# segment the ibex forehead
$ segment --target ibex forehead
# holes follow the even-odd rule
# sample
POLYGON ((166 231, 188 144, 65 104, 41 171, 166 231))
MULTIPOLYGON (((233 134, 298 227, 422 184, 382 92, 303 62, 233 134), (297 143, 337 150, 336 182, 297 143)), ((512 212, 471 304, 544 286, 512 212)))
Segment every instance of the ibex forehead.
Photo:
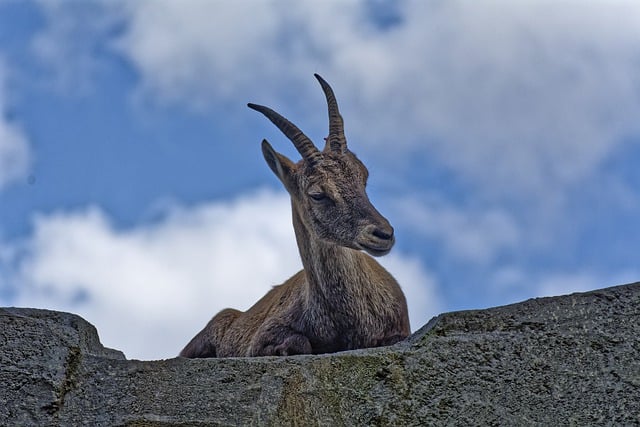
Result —
POLYGON ((344 201, 351 202, 367 198, 366 193, 367 169, 354 157, 355 160, 350 161, 346 161, 342 159, 328 159, 320 162, 313 168, 305 168, 307 173, 302 174, 299 188, 303 193, 310 194, 315 194, 322 193, 327 195, 336 202, 344 201))
POLYGON ((368 175, 368 170, 360 160, 353 153, 349 152, 343 155, 324 154, 321 161, 311 167, 304 168, 304 174, 308 176, 309 183, 320 184, 325 181, 362 183, 367 181, 368 175))

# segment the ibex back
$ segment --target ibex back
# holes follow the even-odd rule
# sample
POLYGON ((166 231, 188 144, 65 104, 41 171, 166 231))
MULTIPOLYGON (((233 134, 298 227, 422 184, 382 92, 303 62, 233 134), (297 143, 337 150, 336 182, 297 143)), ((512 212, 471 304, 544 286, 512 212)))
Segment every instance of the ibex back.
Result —
POLYGON ((290 140, 303 158, 296 163, 274 150, 266 140, 261 141, 264 159, 291 196, 293 222, 297 243, 304 268, 281 285, 276 286, 246 312, 226 308, 212 318, 202 331, 195 336, 179 354, 184 357, 217 357, 313 354, 380 346, 393 344, 407 337, 410 332, 406 300, 396 280, 371 256, 385 255, 390 251, 395 241, 393 228, 370 202, 365 189, 368 176, 367 168, 347 147, 342 118, 332 89, 320 76, 315 75, 322 87, 328 104, 329 132, 324 149, 320 151, 304 133, 288 120, 269 108, 253 104, 247 106, 267 116, 290 140))

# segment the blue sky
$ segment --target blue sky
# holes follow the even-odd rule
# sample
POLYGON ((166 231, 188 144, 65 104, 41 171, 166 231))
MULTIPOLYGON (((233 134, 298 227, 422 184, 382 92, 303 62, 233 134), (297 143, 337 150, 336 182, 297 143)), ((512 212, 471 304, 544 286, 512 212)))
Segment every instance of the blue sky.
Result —
POLYGON ((317 72, 333 85, 343 114, 349 146, 370 167, 369 197, 397 230, 397 247, 382 261, 398 279, 407 295, 414 331, 439 312, 505 304, 536 296, 563 294, 640 280, 637 246, 640 241, 640 12, 637 2, 480 1, 224 2, 191 0, 123 2, 0 2, 0 303, 77 312, 97 326, 104 344, 123 350, 131 358, 155 359, 173 356, 212 315, 226 306, 244 309, 300 268, 291 225, 288 197, 262 159, 259 144, 263 137, 291 158, 298 158, 292 146, 264 117, 245 107, 248 101, 271 106, 301 127, 313 140, 321 142, 327 131, 325 99, 312 74, 317 72))

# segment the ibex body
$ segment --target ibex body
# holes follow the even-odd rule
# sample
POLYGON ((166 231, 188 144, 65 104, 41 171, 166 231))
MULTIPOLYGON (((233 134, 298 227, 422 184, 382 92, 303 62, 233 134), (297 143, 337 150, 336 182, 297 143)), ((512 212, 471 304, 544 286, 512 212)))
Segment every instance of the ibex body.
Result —
POLYGON ((262 143, 262 150, 267 163, 291 195, 293 223, 300 254, 304 268, 281 285, 276 286, 246 312, 230 309, 221 310, 187 345, 179 355, 186 357, 218 357, 284 355, 331 352, 393 344, 405 338, 410 332, 406 300, 396 280, 368 254, 378 257, 389 252, 395 241, 393 228, 370 202, 365 190, 368 174, 367 169, 347 147, 342 120, 332 89, 320 76, 316 75, 327 98, 330 127, 324 150, 320 152, 309 138, 289 121, 269 108, 252 104, 248 106, 265 115, 291 140, 303 159, 295 164, 285 156, 276 152, 265 139, 262 143))

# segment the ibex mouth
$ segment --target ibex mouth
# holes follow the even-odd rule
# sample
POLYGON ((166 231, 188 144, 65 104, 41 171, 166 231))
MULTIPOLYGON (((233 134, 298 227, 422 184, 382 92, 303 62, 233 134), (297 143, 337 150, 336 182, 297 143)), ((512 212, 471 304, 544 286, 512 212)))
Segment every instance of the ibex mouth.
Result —
POLYGON ((378 241, 367 241, 366 243, 362 242, 358 242, 358 246, 369 254, 375 257, 383 256, 389 253, 393 246, 396 238, 392 237, 389 239, 378 241))
POLYGON ((391 249, 391 246, 387 248, 383 249, 368 247, 361 245, 362 249, 369 254, 375 257, 378 257, 383 256, 389 253, 391 249))
POLYGON ((357 242, 358 246, 363 250, 375 257, 382 256, 388 254, 394 245, 395 242, 394 229, 389 225, 385 228, 373 225, 369 225, 360 236, 357 242))

